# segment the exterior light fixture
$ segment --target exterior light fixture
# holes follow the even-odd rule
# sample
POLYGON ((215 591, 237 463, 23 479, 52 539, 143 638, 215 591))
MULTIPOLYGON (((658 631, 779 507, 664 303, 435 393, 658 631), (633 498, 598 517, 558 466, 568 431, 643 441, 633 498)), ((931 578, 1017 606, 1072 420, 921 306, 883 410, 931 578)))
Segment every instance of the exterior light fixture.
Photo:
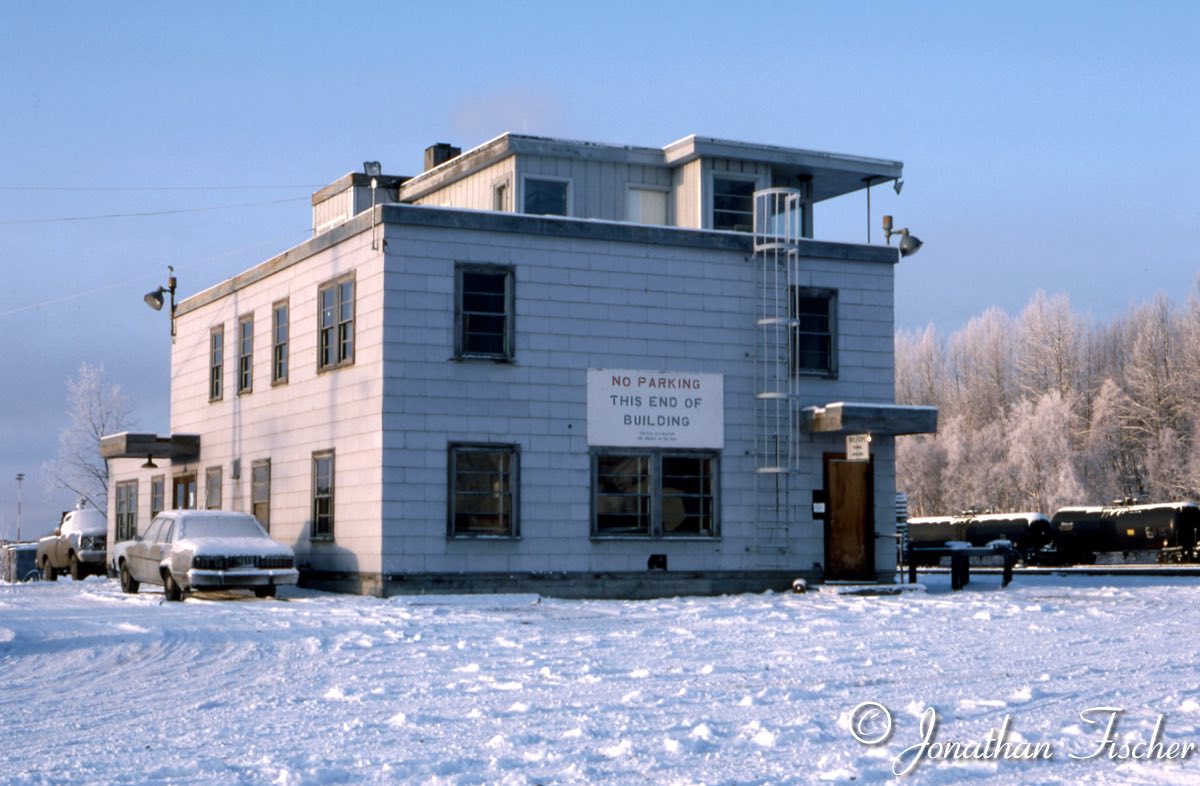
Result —
POLYGON ((146 462, 140 467, 143 469, 155 469, 159 467, 153 461, 152 455, 148 454, 146 462))
POLYGON ((369 176, 378 177, 381 173, 381 165, 379 161, 364 161, 363 164, 364 173, 369 176))
POLYGON ((173 266, 168 266, 169 274, 167 286, 161 286, 145 295, 144 302, 155 311, 161 310, 164 304, 164 295, 170 294, 170 329, 172 338, 176 335, 174 319, 176 307, 175 296, 177 280, 173 273, 173 266))
POLYGON ((893 229, 893 219, 891 215, 883 215, 883 226, 888 244, 890 245, 890 239, 893 234, 897 234, 901 236, 899 244, 899 250, 902 257, 906 257, 914 253, 921 248, 923 242, 914 235, 911 235, 908 228, 897 229, 893 229))
POLYGON ((898 178, 894 180, 893 187, 894 191, 898 196, 900 194, 904 184, 904 180, 898 178))

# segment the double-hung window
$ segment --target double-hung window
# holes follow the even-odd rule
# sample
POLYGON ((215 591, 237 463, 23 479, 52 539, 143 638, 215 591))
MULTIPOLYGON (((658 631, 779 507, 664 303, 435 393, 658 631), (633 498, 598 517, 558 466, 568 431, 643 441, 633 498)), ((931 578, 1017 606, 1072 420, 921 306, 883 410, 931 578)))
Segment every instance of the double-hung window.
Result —
POLYGON ((518 536, 517 517, 517 495, 518 451, 516 445, 491 445, 459 444, 449 446, 449 537, 514 537, 518 536))
POLYGON ((222 470, 220 466, 215 467, 210 467, 205 470, 205 507, 208 509, 220 509, 222 504, 222 470))
POLYGON ((312 515, 311 538, 315 540, 333 540, 334 533, 334 451, 314 452, 312 459, 312 515))
POLYGON ((210 333, 210 350, 209 357, 210 361, 209 376, 209 401, 215 401, 221 400, 223 396, 223 374, 224 334, 223 325, 213 327, 210 333))
POLYGON ((270 525, 270 473, 271 467, 269 459, 255 460, 252 465, 252 484, 251 499, 252 513, 265 530, 269 531, 270 525))
POLYGON ((238 368, 237 391, 240 394, 252 392, 253 383, 253 344, 254 322, 253 315, 245 315, 238 320, 238 368))
POLYGON ((790 365, 793 376, 802 375, 837 376, 836 339, 837 290, 793 287, 789 301, 789 315, 792 326, 790 336, 790 365))
POLYGON ((514 303, 514 275, 512 267, 460 265, 456 269, 456 357, 461 359, 472 358, 500 360, 513 359, 514 327, 513 307, 514 303))
POLYGON ((709 452, 675 451, 624 451, 617 449, 593 453, 592 462, 592 533, 594 537, 715 537, 718 532, 717 496, 719 464, 717 454, 709 452))
POLYGON ((288 378, 289 344, 289 302, 285 300, 273 304, 272 313, 272 384, 282 384, 287 382, 288 378))
POLYGON ((152 476, 151 483, 150 515, 151 519, 164 509, 165 501, 165 475, 152 476))
POLYGON ((326 370, 353 363, 355 331, 355 279, 351 273, 320 285, 318 292, 319 332, 318 349, 318 370, 326 370))
POLYGON ((658 225, 668 225, 668 190, 645 187, 631 186, 627 191, 627 220, 634 223, 658 225))
POLYGON ((127 481, 115 484, 116 500, 116 517, 115 536, 117 541, 130 540, 137 535, 137 496, 138 481, 127 481))

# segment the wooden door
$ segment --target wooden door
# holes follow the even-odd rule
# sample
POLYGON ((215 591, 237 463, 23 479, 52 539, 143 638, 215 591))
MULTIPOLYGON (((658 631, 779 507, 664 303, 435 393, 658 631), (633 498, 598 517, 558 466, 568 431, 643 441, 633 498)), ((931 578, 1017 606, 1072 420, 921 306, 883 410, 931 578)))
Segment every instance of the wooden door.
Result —
POLYGON ((825 578, 831 580, 875 580, 874 549, 873 466, 871 462, 853 462, 838 458, 827 458, 825 467, 827 500, 827 509, 825 539, 825 578))

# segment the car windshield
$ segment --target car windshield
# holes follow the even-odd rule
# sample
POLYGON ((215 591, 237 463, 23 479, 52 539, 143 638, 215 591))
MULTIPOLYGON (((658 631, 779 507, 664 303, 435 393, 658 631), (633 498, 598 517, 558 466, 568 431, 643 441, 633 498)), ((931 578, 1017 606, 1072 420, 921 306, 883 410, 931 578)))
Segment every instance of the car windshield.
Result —
POLYGON ((248 537, 263 537, 263 532, 255 520, 249 517, 223 517, 219 518, 207 518, 195 520, 184 519, 180 522, 182 527, 179 539, 207 538, 248 537))

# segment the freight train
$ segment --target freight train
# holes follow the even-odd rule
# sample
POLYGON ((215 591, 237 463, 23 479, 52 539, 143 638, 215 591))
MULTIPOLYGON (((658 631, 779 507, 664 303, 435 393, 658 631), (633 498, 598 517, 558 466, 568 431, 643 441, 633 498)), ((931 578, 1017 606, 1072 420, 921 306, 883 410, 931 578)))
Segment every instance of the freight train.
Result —
POLYGON ((1200 506, 1191 502, 1154 504, 1116 504, 1109 506, 1063 508, 1049 518, 1038 512, 999 514, 963 514, 955 516, 909 518, 907 525, 907 543, 910 548, 944 545, 948 541, 968 542, 973 546, 983 546, 999 540, 1008 540, 1024 563, 1048 565, 1094 564, 1098 561, 1139 563, 1151 561, 1163 563, 1200 561, 1200 506))

